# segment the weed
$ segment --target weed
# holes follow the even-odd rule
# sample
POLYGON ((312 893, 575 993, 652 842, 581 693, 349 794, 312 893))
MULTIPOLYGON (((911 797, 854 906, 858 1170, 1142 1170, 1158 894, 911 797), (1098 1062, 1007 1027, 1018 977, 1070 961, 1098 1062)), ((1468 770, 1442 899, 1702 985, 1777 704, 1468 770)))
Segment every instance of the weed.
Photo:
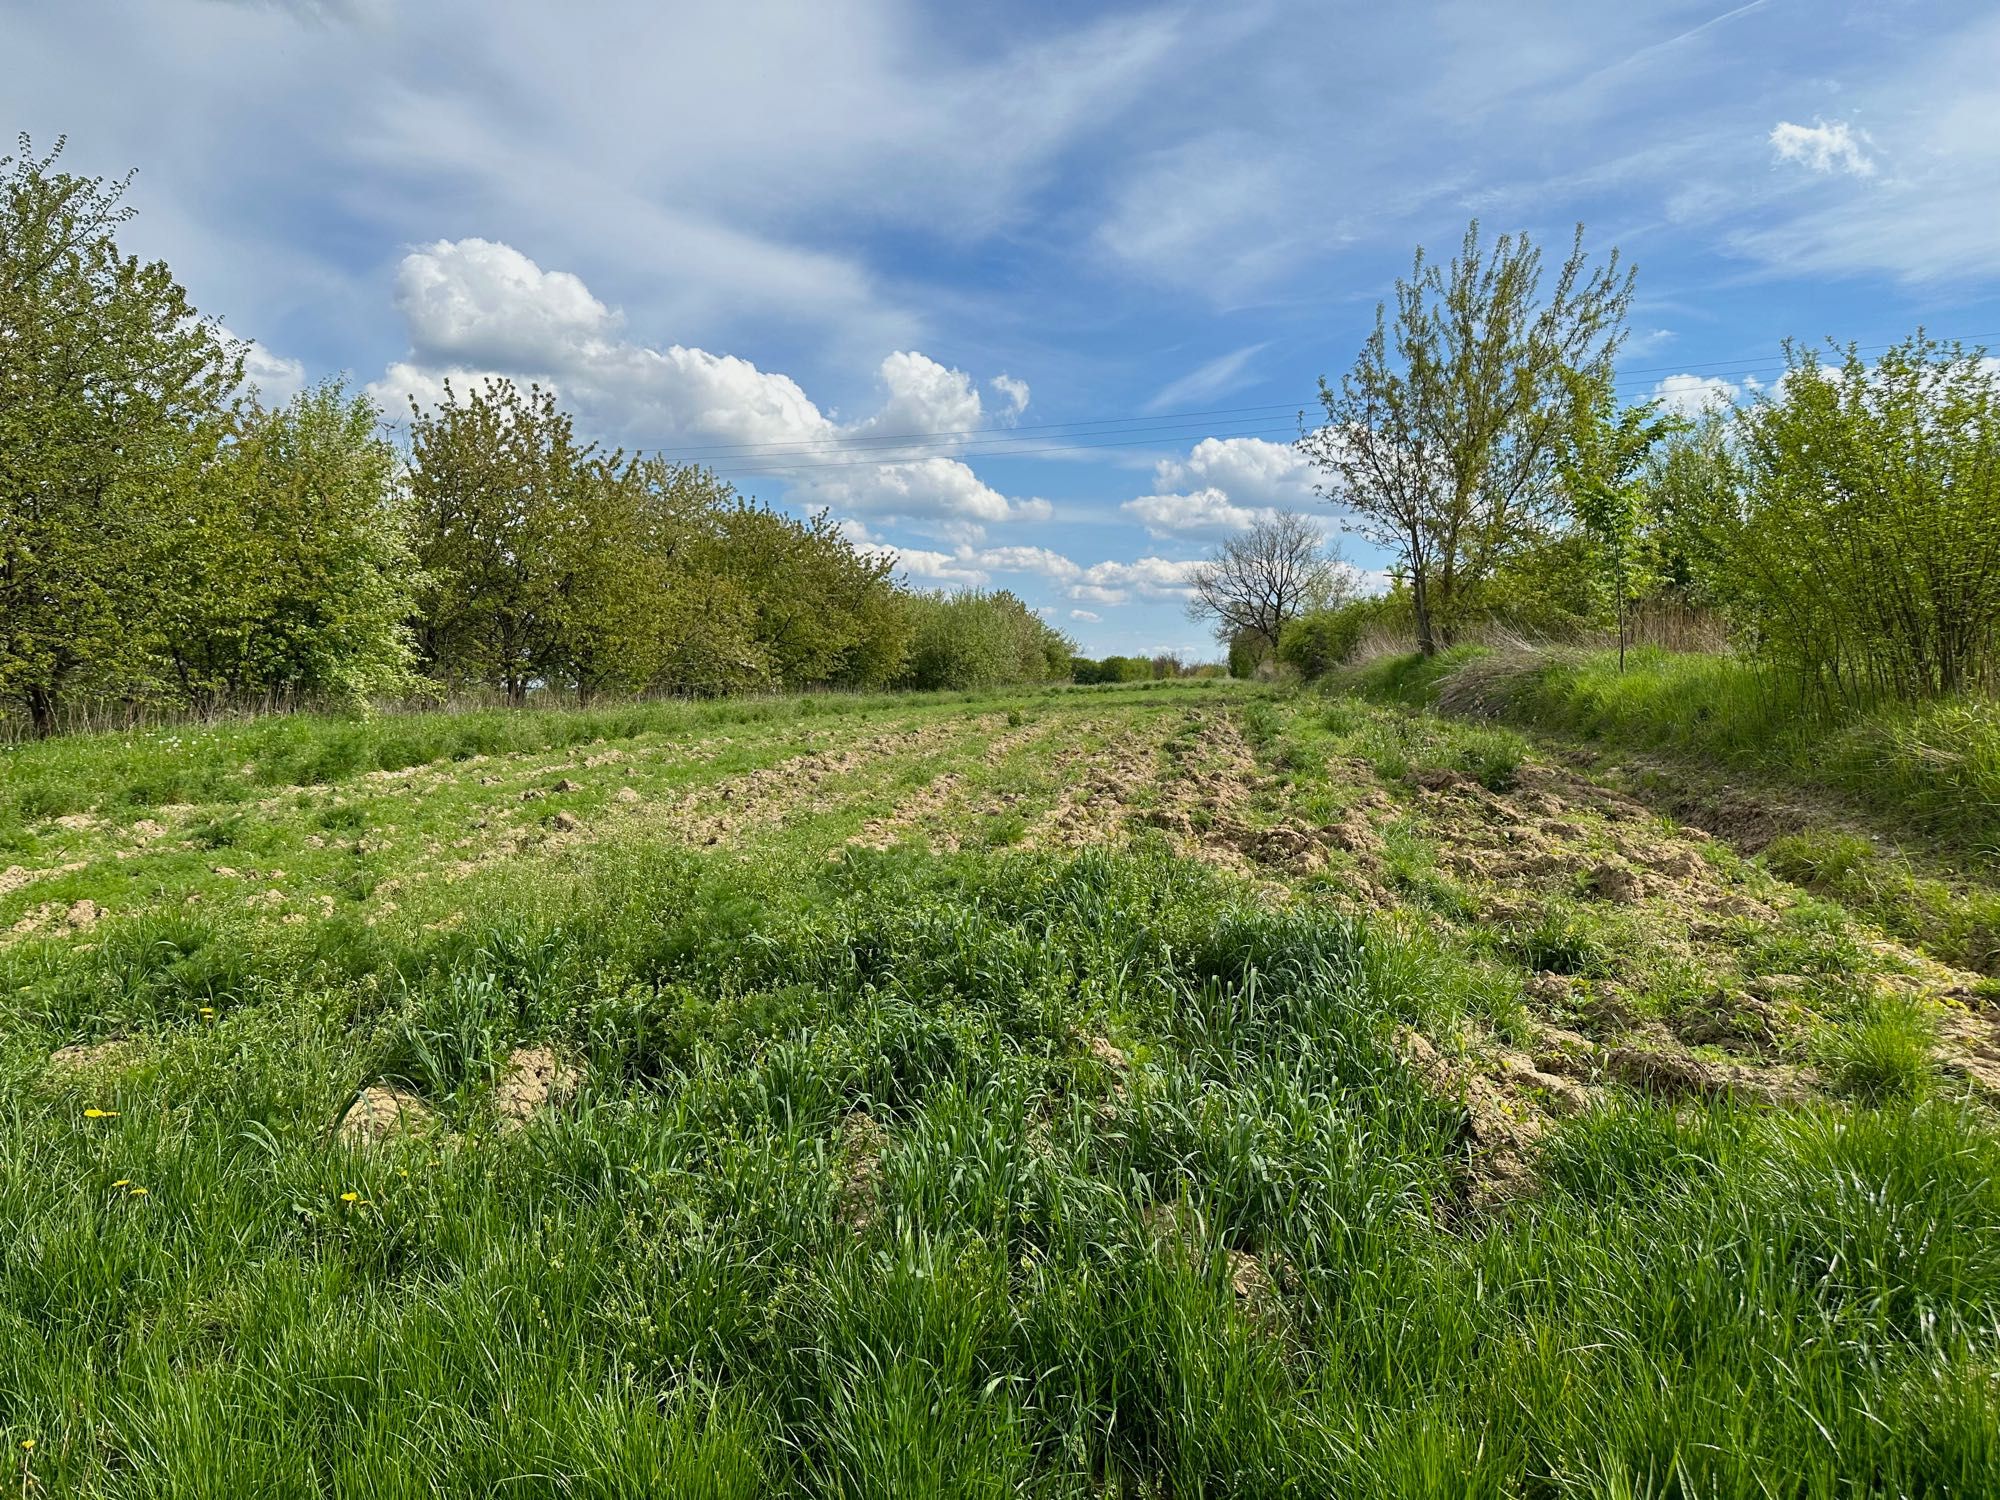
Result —
POLYGON ((1928 1016, 1907 998, 1871 993, 1855 1004, 1851 1015, 1825 1032, 1816 1049, 1819 1063, 1829 1071, 1837 1088, 1873 1104, 1916 1098, 1923 1092, 1933 1072, 1932 1057, 1934 1029, 1928 1016))

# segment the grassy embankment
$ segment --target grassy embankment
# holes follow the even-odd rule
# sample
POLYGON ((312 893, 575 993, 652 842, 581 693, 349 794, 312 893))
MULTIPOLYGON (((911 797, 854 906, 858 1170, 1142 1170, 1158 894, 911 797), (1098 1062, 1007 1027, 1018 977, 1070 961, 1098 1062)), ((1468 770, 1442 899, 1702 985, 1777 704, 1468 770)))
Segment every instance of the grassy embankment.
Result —
POLYGON ((1720 770, 1732 781, 1715 813, 1721 832, 1741 813, 1765 859, 1783 876, 1869 912, 1899 935, 1925 944, 1953 962, 2000 973, 2000 894, 1990 872, 2000 865, 2000 704, 1986 698, 1846 714, 1815 709, 1749 664, 1728 657, 1643 651, 1632 654, 1622 675, 1610 653, 1496 652, 1471 647, 1439 655, 1384 658, 1344 680, 1370 697, 1510 723, 1620 757, 1658 757, 1634 782, 1686 816, 1699 814, 1720 770), (1792 804, 1771 830, 1755 804, 1758 791, 1792 804), (1814 794, 1802 805, 1790 793, 1814 794))
MULTIPOLYGON (((99 790, 20 812, 21 884, 0 896, 0 930, 55 908, 0 944, 0 1420, 20 1483, 50 1493, 686 1494, 1931 1495, 1988 1493, 2000 1471, 1993 1342, 2000 1313, 2000 1141, 1985 1110, 1929 1076, 1766 1103, 1728 1088, 1670 1097, 1604 1082, 1536 1137, 1531 1180, 1494 1199, 1468 1192, 1468 1106, 1410 1060, 1412 1030, 1472 1067, 1482 1038, 1541 1026, 1528 980, 1554 956, 1572 971, 1566 1024, 1626 1025, 1594 1002, 1667 953, 1653 919, 1584 915, 1571 868, 1502 869, 1470 821, 1557 796, 1517 735, 1369 709, 1189 688, 878 703, 833 716, 779 708, 666 722, 552 715, 461 762, 451 726, 289 724, 186 733, 176 752, 79 743, 13 751, 14 786, 99 790), (575 1098, 512 1129, 500 1109, 511 1049, 541 1044, 573 1067, 575 1098), (424 1111, 371 1145, 334 1128, 360 1088, 392 1084, 424 1111), (1285 833, 1346 819, 1347 847, 1268 864, 1285 833), (283 783, 274 746, 338 779, 283 783), (434 733, 432 758, 363 746, 434 733)), ((1721 858, 1686 877, 1720 900, 1788 903, 1773 924, 1720 924, 1730 966, 1803 969, 1813 1004, 1873 960, 1846 919, 1721 858)), ((1571 848, 1636 849, 1669 836, 1621 812, 1561 809, 1536 819, 1571 848)), ((1694 1001, 1659 992, 1645 1026, 1694 1001)))

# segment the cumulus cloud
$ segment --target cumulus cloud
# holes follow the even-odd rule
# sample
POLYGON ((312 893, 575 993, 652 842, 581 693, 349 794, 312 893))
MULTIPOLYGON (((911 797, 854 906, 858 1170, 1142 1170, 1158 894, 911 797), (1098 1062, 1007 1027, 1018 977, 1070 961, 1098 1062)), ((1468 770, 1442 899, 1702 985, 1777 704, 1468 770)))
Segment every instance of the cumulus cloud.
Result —
POLYGON ((884 358, 878 375, 888 395, 880 411, 855 427, 856 433, 877 433, 895 436, 961 432, 978 426, 984 412, 979 392, 964 372, 949 368, 917 352, 897 351, 884 358))
MULTIPOLYGON (((408 327, 410 352, 368 388, 390 410, 440 400, 446 378, 463 390, 493 373, 537 382, 557 391, 591 426, 615 438, 707 443, 694 451, 726 474, 733 468, 781 478, 795 502, 851 515, 905 521, 962 543, 982 541, 988 524, 1048 520, 1053 511, 1047 500, 1002 496, 949 451, 987 419, 981 393, 971 376, 914 350, 894 350, 877 367, 883 401, 875 412, 859 421, 840 423, 820 408, 792 378, 739 357, 676 344, 659 348, 625 337, 622 318, 572 273, 548 270, 508 244, 476 238, 427 244, 407 254, 397 272, 395 302, 408 327), (895 444, 902 437, 946 438, 913 455, 895 444)), ((991 382, 1015 415, 1028 403, 1027 383, 1004 375, 991 382)))
POLYGON ((1156 485, 1162 490, 1196 484, 1218 487, 1240 502, 1277 507, 1312 500, 1313 468, 1294 446, 1248 437, 1206 438, 1194 446, 1186 460, 1165 460, 1155 466, 1156 485))
POLYGON ((242 347, 244 358, 243 386, 247 389, 254 389, 263 403, 268 406, 281 405, 303 390, 307 382, 305 369, 301 361, 278 356, 256 340, 245 338, 218 324, 218 331, 224 340, 242 347))
POLYGON ((1741 387, 1720 377, 1681 373, 1668 376, 1657 383, 1652 394, 1664 411, 1692 421, 1709 411, 1723 409, 1735 404, 1743 394, 1741 387))
POLYGON ((985 485, 965 462, 940 456, 900 462, 845 464, 833 473, 803 473, 793 478, 789 492, 798 503, 889 520, 928 522, 944 533, 973 541, 983 538, 985 524, 1049 520, 1053 511, 1048 501, 1037 498, 1014 500, 985 485))
POLYGON ((1205 487, 1188 493, 1155 494, 1138 497, 1123 504, 1121 508, 1139 519, 1155 537, 1194 533, 1239 531, 1276 515, 1272 509, 1236 505, 1225 491, 1214 487, 1205 487))
POLYGON ((1176 561, 1150 556, 1129 563, 1106 561, 1082 569, 1079 578, 1067 587, 1071 598, 1093 603, 1120 604, 1128 602, 1135 597, 1152 601, 1185 599, 1190 592, 1189 575, 1198 564, 1191 561, 1176 561))
POLYGON ((439 241, 406 255, 397 270, 394 304, 406 321, 414 354, 424 363, 463 363, 530 367, 570 361, 589 354, 614 334, 620 319, 572 273, 546 271, 513 247, 477 237, 456 241, 439 241))
MULTIPOLYGON (((1110 560, 1086 565, 1049 548, 1030 545, 982 547, 963 542, 951 551, 891 548, 876 541, 861 545, 872 555, 895 554, 903 570, 914 576, 945 583, 978 587, 992 581, 995 574, 1029 575, 1046 581, 1079 605, 1122 605, 1136 600, 1179 601, 1189 593, 1188 574, 1198 564, 1149 556, 1129 562, 1110 560)), ((1094 620, 1100 617, 1088 609, 1072 610, 1072 618, 1094 620)))
POLYGON ((1800 163, 1819 173, 1839 172, 1862 177, 1872 176, 1876 168, 1864 149, 1866 136, 1856 132, 1845 122, 1827 123, 1820 120, 1810 127, 1781 121, 1770 133, 1769 139, 1778 160, 1800 163))
POLYGON ((913 578, 939 585, 959 587, 980 587, 990 582, 990 575, 955 553, 926 549, 892 547, 870 543, 859 549, 871 556, 892 556, 899 571, 913 578))
POLYGON ((1306 507, 1314 501, 1314 468, 1293 446, 1255 438, 1203 438, 1185 458, 1161 460, 1154 468, 1155 492, 1125 502, 1121 509, 1139 519, 1155 537, 1236 532, 1274 516, 1282 509, 1306 507))
POLYGON ((1102 616, 1095 612, 1080 608, 1074 608, 1069 611, 1069 619, 1084 623, 1097 623, 1102 620, 1102 616))

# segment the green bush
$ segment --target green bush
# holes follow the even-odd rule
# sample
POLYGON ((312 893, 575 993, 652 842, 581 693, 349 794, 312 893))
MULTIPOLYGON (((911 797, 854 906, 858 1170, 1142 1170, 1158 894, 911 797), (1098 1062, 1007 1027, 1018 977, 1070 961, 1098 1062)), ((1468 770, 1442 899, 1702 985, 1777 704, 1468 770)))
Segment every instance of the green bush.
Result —
POLYGON ((963 689, 1060 680, 1073 671, 1074 645, 1009 591, 985 592, 971 589, 916 596, 909 604, 915 626, 912 647, 897 685, 920 690, 963 689))
POLYGON ((1923 701, 1992 683, 2000 642, 2000 390, 1982 350, 1935 342, 1919 334, 1868 362, 1852 347, 1836 365, 1788 348, 1788 376, 1739 420, 1741 492, 1716 507, 1710 523, 1719 544, 1712 551, 1725 603, 1767 654, 1825 695, 1865 704, 1888 697, 1923 701))
POLYGON ((1378 596, 1354 600, 1331 609, 1311 611, 1288 623, 1282 631, 1277 651, 1279 661, 1309 679, 1315 679, 1350 661, 1359 645, 1372 630, 1400 625, 1408 620, 1408 604, 1393 596, 1378 596))

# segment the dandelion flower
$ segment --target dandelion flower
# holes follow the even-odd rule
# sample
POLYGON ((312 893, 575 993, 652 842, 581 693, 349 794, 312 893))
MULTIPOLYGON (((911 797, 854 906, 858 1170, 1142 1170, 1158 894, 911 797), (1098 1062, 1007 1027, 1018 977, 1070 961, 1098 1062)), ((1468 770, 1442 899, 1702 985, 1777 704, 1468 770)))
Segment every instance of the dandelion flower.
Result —
POLYGON ((359 1201, 360 1197, 358 1192, 351 1190, 342 1193, 340 1196, 342 1202, 353 1203, 359 1201))
POLYGON ((24 1452, 32 1452, 36 1446, 36 1439, 30 1438, 21 1441, 20 1446, 24 1452))
POLYGON ((114 1110, 107 1110, 96 1107, 89 1107, 84 1110, 84 1117, 88 1119, 116 1118, 119 1112, 114 1110))
POLYGON ((147 1196, 149 1191, 145 1186, 135 1186, 130 1188, 129 1193, 132 1196, 147 1196))
POLYGON ((132 1185, 130 1179, 120 1179, 115 1181, 110 1185, 114 1188, 124 1188, 132 1185))

